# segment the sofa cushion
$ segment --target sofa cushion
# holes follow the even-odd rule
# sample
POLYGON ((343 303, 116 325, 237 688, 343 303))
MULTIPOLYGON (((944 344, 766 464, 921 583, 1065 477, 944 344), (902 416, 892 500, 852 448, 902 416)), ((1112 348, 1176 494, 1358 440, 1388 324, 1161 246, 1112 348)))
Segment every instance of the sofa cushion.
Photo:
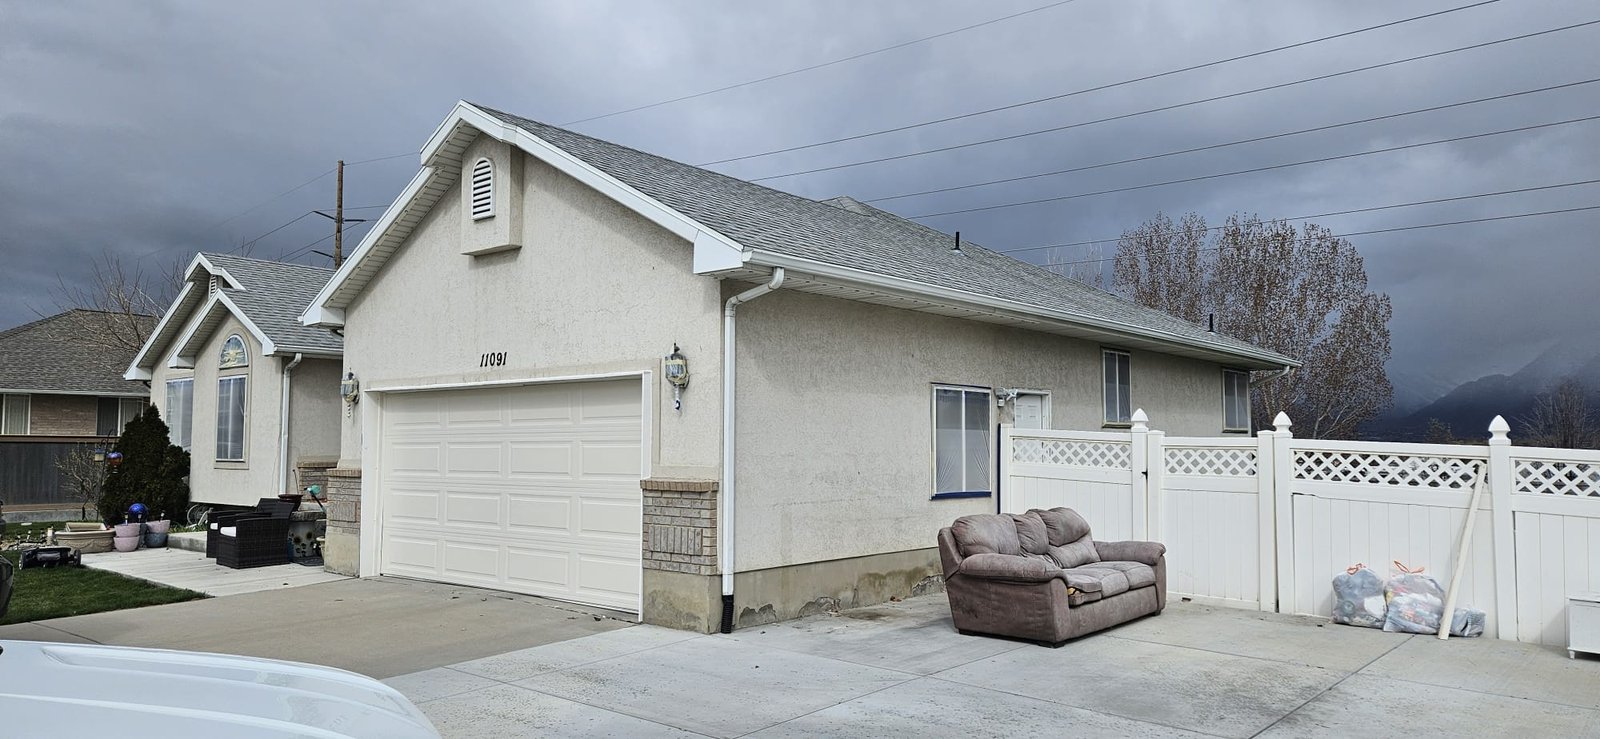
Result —
POLYGON ((1015 523, 1009 515, 995 514, 980 514, 960 517, 951 525, 951 531, 963 557, 986 553, 1021 555, 1022 551, 1015 523))
POLYGON ((1023 514, 1009 514, 1013 521, 1022 551, 1027 554, 1044 555, 1049 552, 1050 545, 1045 524, 1039 516, 1031 512, 1023 514))
POLYGON ((1089 525, 1081 515, 1070 509, 1060 507, 1047 510, 1033 509, 1028 514, 1038 517, 1044 524, 1050 546, 1049 555, 1062 568, 1071 568, 1100 561, 1100 557, 1091 536, 1089 525))

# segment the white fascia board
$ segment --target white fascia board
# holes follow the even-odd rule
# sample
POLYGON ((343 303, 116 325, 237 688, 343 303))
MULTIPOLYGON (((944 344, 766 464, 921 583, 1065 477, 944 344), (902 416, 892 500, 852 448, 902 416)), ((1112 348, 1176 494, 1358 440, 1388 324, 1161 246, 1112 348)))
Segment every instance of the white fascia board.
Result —
MULTIPOLYGON (((695 273, 701 273, 739 266, 743 261, 743 246, 681 212, 643 193, 564 150, 522 129, 503 122, 467 103, 461 102, 453 117, 495 138, 515 145, 526 153, 547 163, 694 245, 695 273), (725 264, 731 265, 700 269, 701 262, 714 265, 725 264), (736 255, 737 261, 729 262, 736 255)), ((428 158, 447 139, 441 138, 430 143, 423 156, 428 158)), ((453 124, 442 129, 453 129, 453 124)))
POLYGON ((1072 324, 1103 331, 1137 337, 1238 358, 1246 358, 1276 367, 1302 365, 1299 361, 1212 343, 1199 342, 1171 333, 1081 314, 1047 310, 1024 303, 952 289, 797 257, 754 250, 747 262, 752 265, 783 268, 827 278, 836 279, 947 304, 976 309, 996 314, 1014 314, 1072 324))
POLYGON ((229 289, 244 290, 243 286, 225 270, 216 266, 202 254, 197 254, 185 279, 192 279, 194 267, 202 264, 209 274, 222 278, 229 289))
MULTIPOLYGON (((195 282, 186 280, 178 295, 161 318, 131 362, 123 376, 125 380, 151 380, 151 373, 143 366, 147 356, 153 351, 155 343, 163 333, 179 309, 194 289, 195 282)), ((199 259, 198 255, 186 271, 186 275, 191 274, 199 259)))
POLYGON ((425 185, 435 172, 435 168, 424 166, 419 170, 399 196, 390 205, 339 269, 309 304, 308 308, 299 316, 302 325, 330 327, 342 326, 344 322, 344 312, 342 308, 331 308, 326 304, 360 264, 368 258, 375 243, 381 239, 399 216, 423 190, 425 185))
POLYGON ((272 341, 226 294, 218 290, 196 314, 195 318, 175 343, 177 347, 169 367, 192 367, 194 360, 193 353, 185 354, 191 342, 195 340, 196 335, 206 316, 219 307, 226 308, 260 344, 263 356, 276 353, 276 346, 272 341))

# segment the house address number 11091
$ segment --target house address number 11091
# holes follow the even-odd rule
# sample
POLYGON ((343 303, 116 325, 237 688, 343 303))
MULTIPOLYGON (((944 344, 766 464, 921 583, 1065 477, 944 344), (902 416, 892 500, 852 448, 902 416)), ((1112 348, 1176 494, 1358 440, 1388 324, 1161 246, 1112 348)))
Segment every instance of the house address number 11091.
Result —
POLYGON ((480 367, 496 367, 506 365, 507 359, 507 352, 489 352, 480 355, 480 367))

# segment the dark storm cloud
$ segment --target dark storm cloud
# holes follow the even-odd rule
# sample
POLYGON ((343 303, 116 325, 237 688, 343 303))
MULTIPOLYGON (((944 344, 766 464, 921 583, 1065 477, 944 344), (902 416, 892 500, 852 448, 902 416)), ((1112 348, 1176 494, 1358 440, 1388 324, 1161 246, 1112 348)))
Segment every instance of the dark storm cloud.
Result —
MULTIPOLYGON (((271 3, 0 3, 0 255, 0 325, 12 325, 51 307, 50 286, 84 279, 90 258, 106 250, 154 267, 205 249, 231 249, 333 199, 331 177, 237 215, 325 171, 340 157, 351 161, 416 151, 456 99, 472 99, 556 124, 824 61, 1043 5, 1043 0, 973 3, 798 1, 779 3, 271 3)), ((577 126, 582 131, 690 162, 727 158, 1042 97, 1445 8, 1457 3, 1082 1, 845 64, 577 126)), ((1600 76, 1593 52, 1599 26, 1244 97, 1003 143, 768 182, 804 195, 875 197, 1160 153, 1600 76)), ((1357 238, 1374 287, 1393 296, 1395 370, 1456 381, 1517 366, 1558 339, 1593 335, 1586 309, 1599 263, 1592 234, 1600 214, 1582 213, 1357 238)), ((1197 211, 1216 221, 1237 210, 1284 217, 1600 177, 1600 123, 1587 123, 1267 172, 1053 203, 926 219, 999 249, 1113 236, 1158 212, 1197 211)), ((757 177, 1070 124, 1600 18, 1589 1, 1504 2, 1258 58, 943 125, 719 166, 732 175, 757 177)), ((1118 167, 882 203, 910 215, 1135 185, 1599 114, 1600 84, 1118 167)), ((1600 187, 1590 186, 1320 219, 1338 233, 1600 204, 1600 187)), ((351 206, 386 204, 415 171, 414 157, 351 166, 346 201, 351 206)), ((301 251, 328 231, 315 215, 260 240, 251 252, 268 258, 301 251)), ((1026 254, 1037 261, 1095 258, 1082 248, 1026 254)))

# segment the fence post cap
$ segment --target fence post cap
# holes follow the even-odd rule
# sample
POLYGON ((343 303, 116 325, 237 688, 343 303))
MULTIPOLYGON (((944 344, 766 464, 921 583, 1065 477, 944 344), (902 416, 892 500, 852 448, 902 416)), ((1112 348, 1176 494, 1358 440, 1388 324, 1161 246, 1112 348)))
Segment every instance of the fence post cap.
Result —
POLYGON ((1506 420, 1501 415, 1496 415, 1489 425, 1488 429, 1491 433, 1491 439, 1507 439, 1510 428, 1506 420))
POLYGON ((1134 411, 1130 418, 1133 430, 1148 430, 1148 416, 1141 408, 1134 411))
POLYGON ((1286 432, 1290 430, 1292 422, 1286 413, 1280 411, 1274 419, 1273 424, 1277 431, 1286 432))

